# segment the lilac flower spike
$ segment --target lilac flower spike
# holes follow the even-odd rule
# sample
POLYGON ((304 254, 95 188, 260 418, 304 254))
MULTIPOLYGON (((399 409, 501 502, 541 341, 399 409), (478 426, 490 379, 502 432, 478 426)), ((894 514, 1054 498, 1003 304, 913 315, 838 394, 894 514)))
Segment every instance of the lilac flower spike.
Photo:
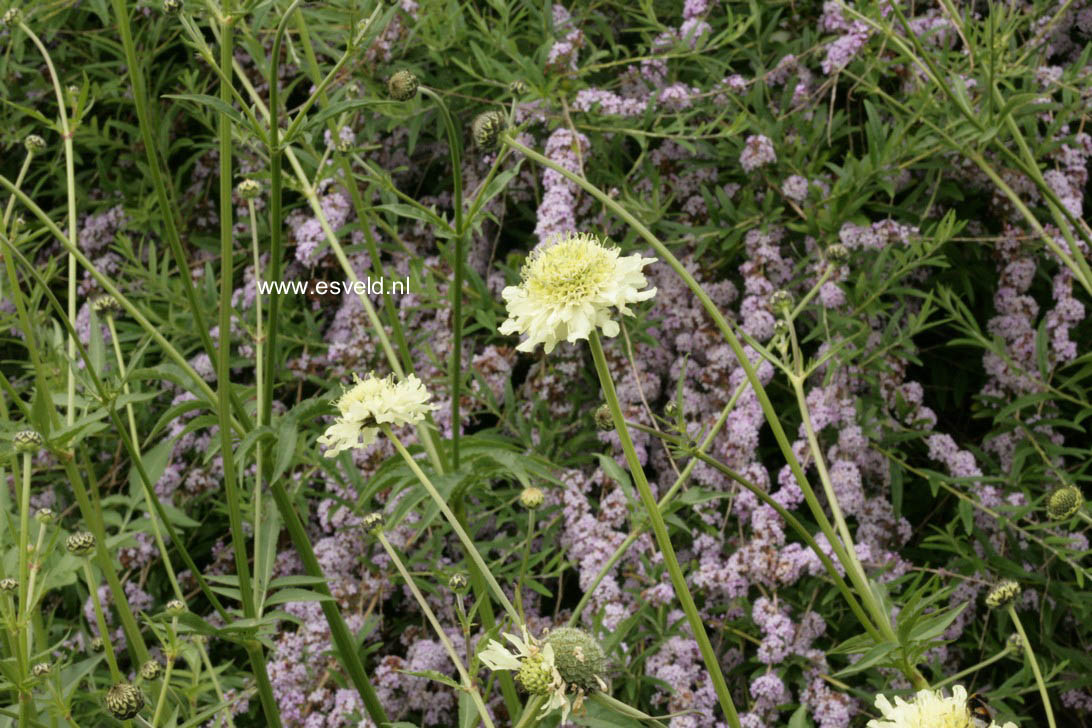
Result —
POLYGON ((620 256, 618 249, 605 246, 594 236, 583 233, 556 235, 543 246, 534 251, 523 266, 520 285, 506 287, 501 293, 507 304, 509 317, 498 330, 503 334, 527 334, 527 338, 516 347, 519 351, 531 352, 539 343, 544 344, 546 353, 550 353, 560 340, 575 341, 588 338, 594 329, 601 328, 605 336, 614 337, 620 330, 618 323, 611 318, 611 307, 624 314, 633 315, 627 305, 654 297, 656 289, 640 290, 648 283, 641 269, 656 260, 638 255, 620 256))

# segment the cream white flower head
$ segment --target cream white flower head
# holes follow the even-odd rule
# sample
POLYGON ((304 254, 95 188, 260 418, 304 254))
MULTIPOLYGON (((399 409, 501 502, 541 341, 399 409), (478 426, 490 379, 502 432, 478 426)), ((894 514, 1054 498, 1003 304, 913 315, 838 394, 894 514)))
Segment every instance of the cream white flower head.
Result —
POLYGON ((560 340, 572 342, 588 338, 594 329, 600 328, 607 337, 615 337, 621 328, 612 317, 612 307, 626 315, 633 315, 627 305, 654 297, 656 288, 641 291, 648 283, 641 269, 657 260, 638 255, 620 256, 618 249, 605 246, 594 236, 584 233, 557 234, 531 254, 521 270, 521 285, 506 287, 501 293, 507 304, 509 317, 498 330, 503 334, 526 334, 527 338, 516 347, 519 351, 531 352, 540 342, 549 354, 560 340))
MULTIPOLYGON (((952 688, 951 696, 944 696, 942 691, 925 689, 917 692, 910 703, 897 696, 893 705, 884 694, 877 696, 875 704, 882 714, 883 718, 870 720, 867 724, 868 728, 976 728, 977 722, 972 716, 967 703, 968 696, 965 687, 957 685, 952 688)), ((1015 724, 1010 722, 999 728, 1016 728, 1015 724)), ((998 724, 990 723, 991 728, 995 728, 998 724)))
MULTIPOLYGON (((540 715, 544 716, 557 709, 562 709, 562 725, 566 721, 573 706, 566 693, 567 687, 556 667, 553 649, 549 644, 543 645, 529 635, 523 627, 523 638, 506 632, 503 636, 516 648, 514 653, 495 640, 490 640, 486 648, 478 654, 482 662, 492 670, 509 670, 517 672, 516 679, 529 693, 547 696, 548 700, 544 705, 540 715)), ((581 701, 582 693, 576 700, 581 701)))
POLYGON ((333 457, 343 450, 366 447, 375 441, 381 424, 401 425, 420 422, 435 406, 428 404, 430 395, 420 380, 412 374, 396 384, 392 377, 378 378, 370 373, 364 380, 354 375, 354 385, 343 393, 336 403, 340 416, 317 441, 327 446, 326 457, 333 457))

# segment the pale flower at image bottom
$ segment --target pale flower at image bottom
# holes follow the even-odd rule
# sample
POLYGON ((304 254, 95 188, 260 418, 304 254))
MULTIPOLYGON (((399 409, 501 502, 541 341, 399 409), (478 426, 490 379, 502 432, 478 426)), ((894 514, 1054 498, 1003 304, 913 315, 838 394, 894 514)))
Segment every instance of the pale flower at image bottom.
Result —
MULTIPOLYGON (((919 690, 910 703, 896 696, 893 705, 884 694, 877 696, 875 704, 882 714, 882 718, 870 720, 867 724, 868 728, 977 728, 977 720, 971 716, 966 688, 957 685, 952 688, 951 696, 946 696, 939 690, 919 690)), ((990 721, 989 728, 1017 728, 1011 721, 1001 726, 990 721)))

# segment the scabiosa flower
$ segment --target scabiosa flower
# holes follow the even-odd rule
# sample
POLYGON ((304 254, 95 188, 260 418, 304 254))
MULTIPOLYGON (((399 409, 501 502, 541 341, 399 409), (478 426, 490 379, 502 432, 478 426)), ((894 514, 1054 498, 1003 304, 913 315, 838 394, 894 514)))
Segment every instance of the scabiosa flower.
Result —
POLYGON ((84 556, 89 554, 96 548, 96 538, 91 532, 84 531, 75 533, 69 536, 66 541, 66 549, 71 553, 78 556, 84 556))
POLYGON ((497 145, 500 134, 507 125, 504 114, 498 111, 492 110, 481 113, 474 118, 471 125, 471 135, 476 144, 483 149, 491 149, 497 145))
POLYGON ((28 154, 36 154, 45 149, 46 143, 44 139, 40 136, 35 134, 30 134, 24 140, 24 145, 28 154))
POLYGON ((581 232, 555 236, 546 245, 535 250, 523 266, 520 285, 506 287, 501 293, 507 304, 509 317, 498 330, 503 334, 527 334, 528 338, 515 348, 530 353, 541 342, 549 354, 560 340, 572 342, 587 338, 596 327, 601 328, 605 336, 614 337, 621 328, 610 316, 611 306, 626 315, 633 315, 627 304, 646 300, 654 296, 657 289, 640 290, 647 282, 641 268, 657 260, 638 255, 620 256, 618 249, 605 246, 593 236, 581 232))
POLYGON ((545 499, 545 495, 541 489, 533 486, 524 489, 521 493, 519 497, 520 504, 529 509, 535 509, 542 505, 545 499))
POLYGON ((186 612, 187 610, 186 604, 182 600, 174 599, 167 602, 165 610, 170 616, 177 616, 186 612))
MULTIPOLYGON (((967 693, 964 687, 958 685, 953 687, 951 697, 944 697, 942 692, 925 689, 917 692, 912 702, 907 702, 896 696, 894 705, 883 695, 877 696, 875 705, 882 712, 883 718, 870 720, 867 724, 868 728, 969 728, 973 725, 969 708, 967 704, 967 693)), ((1006 724, 1000 728, 1016 728, 1012 722, 1006 724)))
POLYGON ((431 396, 420 380, 412 374, 402 381, 395 384, 393 377, 379 378, 370 373, 363 381, 354 374, 355 384, 340 397, 336 403, 341 415, 317 441, 329 448, 324 454, 328 457, 333 457, 343 450, 366 447, 376 440, 380 424, 409 424, 421 421, 434 406, 427 403, 431 396))
POLYGON ((416 94, 419 87, 419 82, 417 77, 412 71, 406 70, 400 70, 393 74, 388 81, 388 93, 395 101, 406 101, 412 99, 416 94))
POLYGON ((0 591, 6 592, 10 592, 15 590, 18 586, 17 580, 10 578, 0 579, 0 591))
POLYGON ((25 453, 32 453, 40 450, 43 444, 43 438, 37 431, 28 429, 17 432, 13 437, 12 441, 15 451, 25 453))
POLYGON ((1020 594, 1021 588, 1017 582, 1012 580, 1007 580, 1000 583, 993 589, 988 594, 985 601, 987 606, 993 609, 1006 606, 1014 601, 1016 597, 1020 594))
POLYGON ((112 686, 107 692, 104 701, 107 709, 117 720, 128 720, 134 718, 144 706, 145 702, 144 697, 138 688, 129 683, 119 683, 112 686))
POLYGON ((153 659, 150 659, 141 666, 140 673, 141 678, 145 680, 153 680, 159 677, 163 671, 162 665, 157 661, 153 659))
POLYGON ((515 654, 495 640, 490 640, 487 648, 478 654, 483 663, 492 670, 510 670, 516 672, 516 681, 531 694, 549 696, 549 700, 543 707, 541 715, 545 715, 560 707, 562 711, 562 723, 565 723, 572 706, 566 694, 566 685, 556 666, 554 648, 548 644, 543 645, 529 636, 524 628, 524 639, 506 632, 503 636, 517 648, 515 654))
POLYGON ((1055 520, 1065 520, 1070 518, 1078 512, 1083 504, 1083 493, 1073 485, 1067 485, 1055 490, 1049 497, 1047 507, 1048 515, 1055 520))

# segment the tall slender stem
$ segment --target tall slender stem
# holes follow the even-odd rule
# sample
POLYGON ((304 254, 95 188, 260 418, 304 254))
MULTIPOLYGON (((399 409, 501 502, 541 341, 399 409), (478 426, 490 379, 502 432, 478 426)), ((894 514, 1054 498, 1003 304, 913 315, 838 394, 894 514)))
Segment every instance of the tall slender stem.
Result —
POLYGON ((1050 700, 1043 677, 1033 650, 1014 606, 1010 602, 1006 609, 1020 637, 1022 646, 1035 678, 1047 718, 1049 728, 1057 728, 1050 700))
POLYGON ((724 717, 732 728, 740 728, 740 721, 720 667, 720 662, 707 635, 702 618, 691 595, 675 553, 663 518, 639 460, 625 421, 597 331, 592 331, 589 341, 604 397, 612 416, 633 481, 646 511, 676 594, 680 602, 711 678, 724 717))

